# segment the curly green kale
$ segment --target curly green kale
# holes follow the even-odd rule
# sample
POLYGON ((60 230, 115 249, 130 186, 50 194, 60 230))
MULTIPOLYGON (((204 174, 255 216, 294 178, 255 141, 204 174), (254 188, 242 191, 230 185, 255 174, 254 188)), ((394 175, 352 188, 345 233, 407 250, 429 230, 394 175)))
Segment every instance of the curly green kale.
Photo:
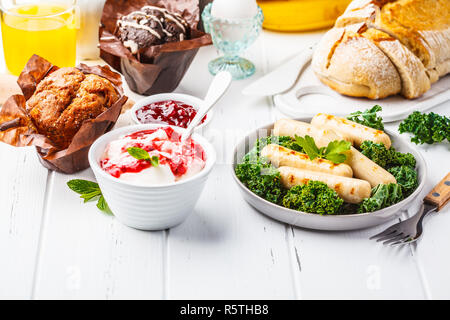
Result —
POLYGON ((276 144, 295 151, 300 152, 304 152, 303 148, 299 145, 297 143, 295 139, 288 136, 268 136, 270 137, 261 138, 256 141, 254 147, 250 151, 244 158, 244 162, 245 161, 257 162, 261 156, 261 152, 263 148, 269 144, 276 144))
POLYGON ((436 114, 432 112, 428 114, 423 114, 417 111, 416 111, 411 114, 399 125, 399 132, 402 133, 408 132, 414 135, 411 139, 412 142, 418 144, 430 144, 442 142, 444 140, 450 141, 450 118, 436 114))
POLYGON ((248 189, 257 195, 273 203, 280 204, 286 192, 281 183, 281 176, 277 169, 270 164, 262 161, 257 161, 257 163, 251 163, 247 161, 236 166, 235 171, 238 178, 248 189))
POLYGON ((282 204, 287 208, 310 213, 325 214, 336 214, 344 202, 335 191, 329 188, 325 183, 318 181, 310 181, 308 184, 294 187, 290 189, 284 197, 282 204))
POLYGON ((402 153, 397 151, 392 146, 390 149, 386 149, 385 145, 381 143, 375 143, 371 141, 364 141, 360 148, 362 153, 367 157, 382 167, 386 169, 396 166, 408 166, 415 169, 416 164, 416 160, 412 154, 408 153, 402 153))
POLYGON ((381 143, 375 143, 371 141, 364 141, 362 145, 360 147, 362 154, 363 154, 370 159, 376 163, 380 166, 384 168, 386 168, 390 160, 391 155, 388 149, 386 149, 385 145, 381 143))
POLYGON ((411 194, 418 186, 418 176, 416 171, 410 167, 402 165, 402 166, 393 167, 388 170, 396 179, 398 184, 402 186, 403 191, 403 195, 405 198, 411 194))
POLYGON ((402 186, 399 184, 390 183, 392 184, 381 184, 372 189, 371 197, 363 201, 360 205, 358 212, 359 213, 373 212, 390 206, 394 204, 399 202, 404 199, 402 186))
POLYGON ((384 131, 384 126, 382 122, 382 118, 378 116, 377 117, 377 112, 382 111, 382 107, 378 105, 376 105, 370 109, 363 111, 365 112, 358 111, 350 114, 350 115, 347 119, 361 124, 365 126, 384 131))

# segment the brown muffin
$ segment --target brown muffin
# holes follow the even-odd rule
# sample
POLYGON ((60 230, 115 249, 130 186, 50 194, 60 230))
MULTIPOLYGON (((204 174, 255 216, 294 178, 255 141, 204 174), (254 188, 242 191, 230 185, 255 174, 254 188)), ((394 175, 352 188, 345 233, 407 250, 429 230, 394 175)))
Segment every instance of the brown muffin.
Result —
POLYGON ((41 81, 32 97, 27 101, 27 110, 38 131, 49 138, 56 146, 62 149, 66 149, 70 144, 75 135, 81 127, 84 121, 95 118, 109 108, 119 99, 119 95, 109 80, 92 74, 85 75, 76 68, 63 68, 54 72, 41 81))

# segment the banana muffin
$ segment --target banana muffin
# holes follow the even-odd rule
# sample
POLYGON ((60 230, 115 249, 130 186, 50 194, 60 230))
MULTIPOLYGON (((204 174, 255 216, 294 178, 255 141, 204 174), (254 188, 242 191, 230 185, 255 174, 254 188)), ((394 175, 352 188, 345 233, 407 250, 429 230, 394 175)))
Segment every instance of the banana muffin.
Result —
POLYGON ((62 68, 47 76, 44 80, 40 82, 34 94, 27 102, 27 110, 38 132, 46 136, 52 141, 54 145, 62 149, 66 149, 70 144, 73 138, 81 127, 84 121, 94 119, 113 105, 119 98, 119 94, 109 80, 93 74, 86 75, 76 68, 62 68))

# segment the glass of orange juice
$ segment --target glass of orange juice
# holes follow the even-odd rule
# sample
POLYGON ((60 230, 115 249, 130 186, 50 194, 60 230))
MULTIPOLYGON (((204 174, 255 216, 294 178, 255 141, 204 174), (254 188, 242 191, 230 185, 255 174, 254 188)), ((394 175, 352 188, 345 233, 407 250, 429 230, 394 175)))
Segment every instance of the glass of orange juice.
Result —
POLYGON ((19 75, 27 62, 34 53, 46 59, 59 67, 67 67, 74 66, 76 61, 76 44, 77 38, 76 31, 77 27, 76 22, 76 0, 47 0, 32 1, 28 0, 23 1, 11 0, 0 0, 1 20, 1 25, 4 53, 6 65, 9 71, 15 75, 19 75))

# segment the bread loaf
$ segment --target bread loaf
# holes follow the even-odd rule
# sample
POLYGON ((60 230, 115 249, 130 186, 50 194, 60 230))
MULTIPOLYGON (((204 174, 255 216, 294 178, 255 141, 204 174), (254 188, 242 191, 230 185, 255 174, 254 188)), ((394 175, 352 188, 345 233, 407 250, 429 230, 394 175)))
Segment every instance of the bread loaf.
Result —
POLYGON ((400 93, 405 97, 411 99, 419 97, 428 90, 433 82, 450 72, 450 0, 354 0, 345 12, 337 21, 335 27, 326 34, 320 43, 313 59, 313 68, 320 80, 335 90, 346 95, 376 99, 400 93), (350 56, 342 58, 343 53, 350 56))

